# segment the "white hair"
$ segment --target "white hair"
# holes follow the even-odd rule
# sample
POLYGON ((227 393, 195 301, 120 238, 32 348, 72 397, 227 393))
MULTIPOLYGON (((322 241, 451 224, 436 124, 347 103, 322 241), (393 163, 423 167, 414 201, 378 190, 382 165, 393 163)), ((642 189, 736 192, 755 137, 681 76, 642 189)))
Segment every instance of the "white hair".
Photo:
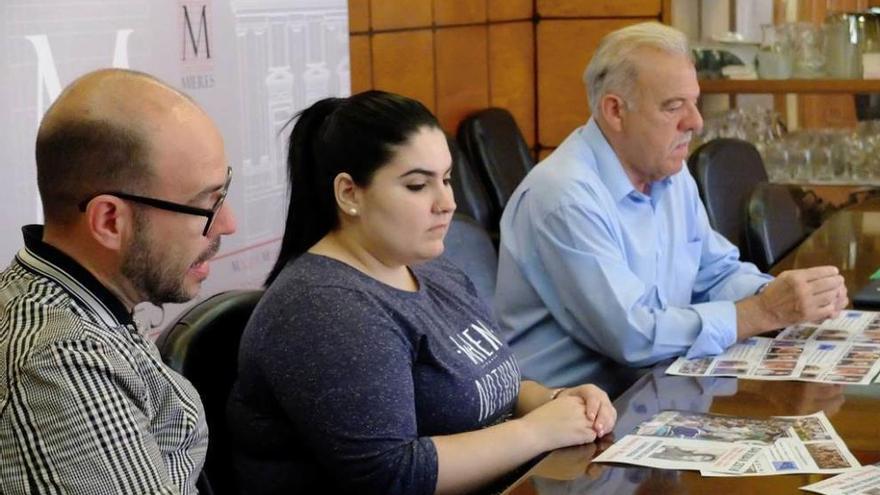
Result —
POLYGON ((631 100, 633 87, 638 77, 634 53, 643 48, 652 48, 673 54, 680 54, 691 58, 686 36, 680 30, 655 22, 644 22, 619 29, 608 34, 601 40, 594 55, 588 64, 583 75, 583 81, 587 89, 590 109, 593 114, 597 113, 599 102, 604 95, 612 91, 631 100))

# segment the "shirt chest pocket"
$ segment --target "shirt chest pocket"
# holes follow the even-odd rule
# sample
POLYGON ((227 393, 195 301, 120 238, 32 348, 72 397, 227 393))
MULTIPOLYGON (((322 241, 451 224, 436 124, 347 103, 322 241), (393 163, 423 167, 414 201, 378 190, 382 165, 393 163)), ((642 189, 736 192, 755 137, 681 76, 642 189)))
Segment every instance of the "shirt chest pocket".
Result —
POLYGON ((696 240, 687 242, 673 250, 671 262, 669 266, 670 293, 668 294, 669 302, 672 306, 685 306, 691 303, 692 295, 700 264, 703 240, 696 240))

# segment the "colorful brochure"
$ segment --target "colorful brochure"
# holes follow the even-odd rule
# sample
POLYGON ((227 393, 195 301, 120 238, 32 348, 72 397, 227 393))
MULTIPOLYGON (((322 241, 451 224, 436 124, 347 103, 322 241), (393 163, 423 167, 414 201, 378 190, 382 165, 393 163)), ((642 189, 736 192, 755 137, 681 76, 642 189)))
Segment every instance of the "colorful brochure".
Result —
POLYGON ((678 358, 667 370, 667 374, 689 376, 727 376, 763 380, 794 380, 827 383, 870 385, 880 372, 880 312, 845 311, 838 318, 826 320, 820 324, 803 324, 786 328, 774 338, 754 337, 733 345, 722 354, 712 357, 693 359, 678 358))
POLYGON ((705 476, 742 476, 805 473, 840 473, 860 466, 822 412, 807 416, 777 417, 761 419, 681 411, 664 411, 638 426, 633 433, 625 436, 597 457, 593 462, 617 462, 665 469, 698 470, 705 476))

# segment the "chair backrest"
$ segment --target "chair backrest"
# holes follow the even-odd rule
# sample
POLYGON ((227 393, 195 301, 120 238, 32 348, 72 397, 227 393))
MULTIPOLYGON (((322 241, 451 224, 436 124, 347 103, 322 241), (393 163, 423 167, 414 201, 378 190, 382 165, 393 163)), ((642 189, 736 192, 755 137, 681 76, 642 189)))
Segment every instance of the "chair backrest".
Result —
POLYGON ((742 259, 753 260, 752 256, 745 241, 745 210, 749 195, 758 183, 767 181, 767 176, 761 156, 752 144, 738 139, 721 138, 707 142, 694 151, 688 161, 689 168, 697 184, 700 196, 705 206, 708 218, 712 227, 739 248, 742 259))
POLYGON ((458 128, 457 139, 470 163, 478 172, 484 184, 493 207, 493 225, 497 225, 505 205, 515 189, 529 171, 534 165, 534 159, 512 115, 506 110, 499 108, 489 108, 472 114, 462 121, 458 128))
POLYGON ((482 180, 470 163, 454 139, 447 137, 449 147, 453 162, 452 181, 452 187, 457 207, 456 211, 466 214, 497 238, 498 225, 495 221, 493 208, 482 180))
POLYGON ((498 263, 495 248, 487 232, 477 223, 473 219, 456 212, 444 242, 445 248, 443 257, 451 261, 464 271, 473 282, 481 298, 491 309, 492 301, 494 296, 498 263))
POLYGON ((236 290, 217 294, 194 305, 165 330, 156 343, 164 360, 171 368, 180 373, 192 383, 199 393, 205 409, 210 436, 205 467, 200 480, 200 491, 210 494, 237 493, 225 417, 226 402, 237 373, 238 355, 240 337, 253 310, 262 295, 263 290, 236 290))
POLYGON ((756 186, 748 201, 748 223, 746 232, 749 249, 753 256, 753 261, 761 270, 766 271, 793 249, 809 235, 809 228, 806 223, 801 208, 795 199, 789 186, 765 183, 761 183, 756 186))

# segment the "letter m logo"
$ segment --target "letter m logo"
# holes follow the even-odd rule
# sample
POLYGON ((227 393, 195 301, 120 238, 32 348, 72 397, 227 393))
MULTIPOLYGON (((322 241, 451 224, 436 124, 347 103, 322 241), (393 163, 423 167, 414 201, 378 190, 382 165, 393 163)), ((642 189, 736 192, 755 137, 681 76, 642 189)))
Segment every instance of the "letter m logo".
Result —
POLYGON ((182 61, 187 61, 188 56, 192 59, 196 59, 200 58, 207 59, 211 58, 207 5, 207 2, 189 2, 187 3, 181 3, 182 15, 182 61))

